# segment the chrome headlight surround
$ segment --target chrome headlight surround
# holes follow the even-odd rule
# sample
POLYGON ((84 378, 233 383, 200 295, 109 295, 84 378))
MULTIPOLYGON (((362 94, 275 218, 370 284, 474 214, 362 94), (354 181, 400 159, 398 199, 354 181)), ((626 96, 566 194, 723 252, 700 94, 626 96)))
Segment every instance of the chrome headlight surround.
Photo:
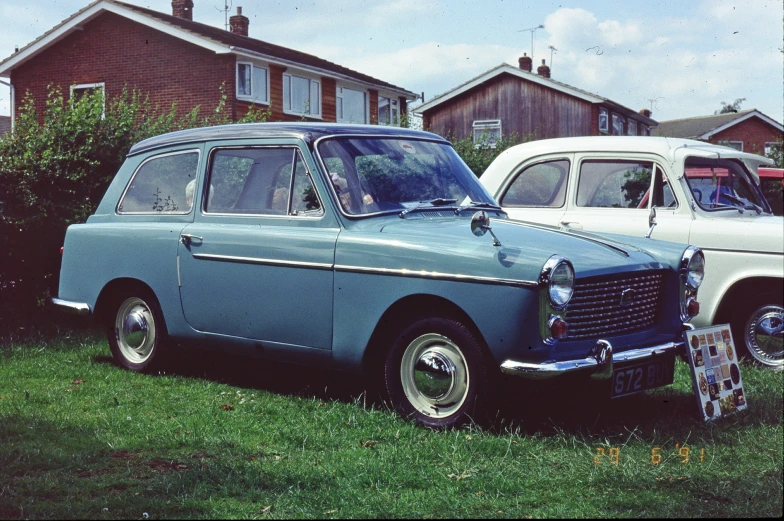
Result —
POLYGON ((705 257, 701 249, 693 246, 688 246, 684 252, 679 266, 680 284, 680 317, 683 322, 687 322, 699 313, 699 305, 697 301, 697 296, 698 290, 703 281, 704 277, 705 257))
POLYGON ((538 281, 540 305, 540 334, 545 344, 552 345, 560 338, 566 337, 566 332, 557 337, 553 335, 553 324, 559 324, 563 330, 568 330, 568 326, 565 322, 565 315, 566 307, 574 292, 575 273, 572 263, 567 259, 559 255, 553 255, 547 260, 542 268, 538 281))

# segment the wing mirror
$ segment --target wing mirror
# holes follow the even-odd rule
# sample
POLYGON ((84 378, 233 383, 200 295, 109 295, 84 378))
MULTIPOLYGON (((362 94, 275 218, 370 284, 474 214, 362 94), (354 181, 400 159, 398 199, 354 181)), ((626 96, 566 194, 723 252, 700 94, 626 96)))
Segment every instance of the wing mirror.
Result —
POLYGON ((472 216, 470 225, 472 233, 477 237, 481 237, 485 235, 485 233, 489 231, 494 240, 493 246, 500 247, 502 245, 493 232, 490 225, 490 219, 485 211, 478 211, 472 216))

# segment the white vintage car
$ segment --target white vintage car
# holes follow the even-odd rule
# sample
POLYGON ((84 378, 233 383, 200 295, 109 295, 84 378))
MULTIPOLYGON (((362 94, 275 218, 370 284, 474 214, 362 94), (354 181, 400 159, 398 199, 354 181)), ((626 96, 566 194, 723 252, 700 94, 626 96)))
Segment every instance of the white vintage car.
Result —
POLYGON ((758 166, 772 163, 766 158, 725 147, 692 140, 657 137, 618 136, 548 139, 521 144, 502 152, 481 176, 481 181, 513 219, 557 226, 566 230, 624 234, 692 244, 704 250, 707 265, 705 281, 700 290, 701 311, 692 322, 696 327, 730 322, 738 347, 760 365, 784 368, 784 309, 782 296, 784 285, 784 218, 773 214, 759 187, 758 166))

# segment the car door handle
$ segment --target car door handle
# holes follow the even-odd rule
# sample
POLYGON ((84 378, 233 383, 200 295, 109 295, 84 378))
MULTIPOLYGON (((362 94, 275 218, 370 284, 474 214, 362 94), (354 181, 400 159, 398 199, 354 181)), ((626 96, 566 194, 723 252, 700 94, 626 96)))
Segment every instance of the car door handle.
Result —
POLYGON ((571 228, 576 229, 583 229, 583 227, 579 222, 573 221, 560 221, 560 225, 571 228))
POLYGON ((196 240, 200 242, 203 242, 203 238, 201 237, 189 234, 181 234, 180 239, 180 241, 183 245, 188 246, 190 245, 192 241, 196 240))

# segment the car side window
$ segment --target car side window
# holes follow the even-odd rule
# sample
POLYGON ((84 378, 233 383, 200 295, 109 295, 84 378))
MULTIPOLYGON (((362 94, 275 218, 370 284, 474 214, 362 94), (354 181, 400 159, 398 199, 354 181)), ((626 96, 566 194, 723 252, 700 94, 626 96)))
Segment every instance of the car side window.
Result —
POLYGON ((152 157, 141 164, 133 176, 117 207, 118 214, 187 214, 191 211, 193 204, 193 190, 198 169, 199 159, 199 151, 186 151, 152 157))
POLYGON ((580 166, 580 173, 577 190, 577 206, 582 207, 613 208, 640 208, 643 201, 644 196, 651 186, 653 163, 643 161, 601 160, 585 160, 580 166))
POLYGON ((664 172, 660 166, 656 165, 655 170, 654 195, 653 206, 657 207, 670 208, 677 206, 677 201, 673 193, 672 189, 664 172))
POLYGON ((321 206, 309 175, 298 149, 293 147, 260 147, 252 148, 241 148, 219 149, 212 154, 209 177, 210 181, 205 211, 209 213, 257 215, 286 215, 321 210, 321 206), (293 187, 294 197, 290 197, 293 187))
POLYGON ((566 189, 570 165, 570 161, 562 159, 534 164, 520 171, 500 199, 501 205, 505 207, 562 207, 565 201, 566 189))

